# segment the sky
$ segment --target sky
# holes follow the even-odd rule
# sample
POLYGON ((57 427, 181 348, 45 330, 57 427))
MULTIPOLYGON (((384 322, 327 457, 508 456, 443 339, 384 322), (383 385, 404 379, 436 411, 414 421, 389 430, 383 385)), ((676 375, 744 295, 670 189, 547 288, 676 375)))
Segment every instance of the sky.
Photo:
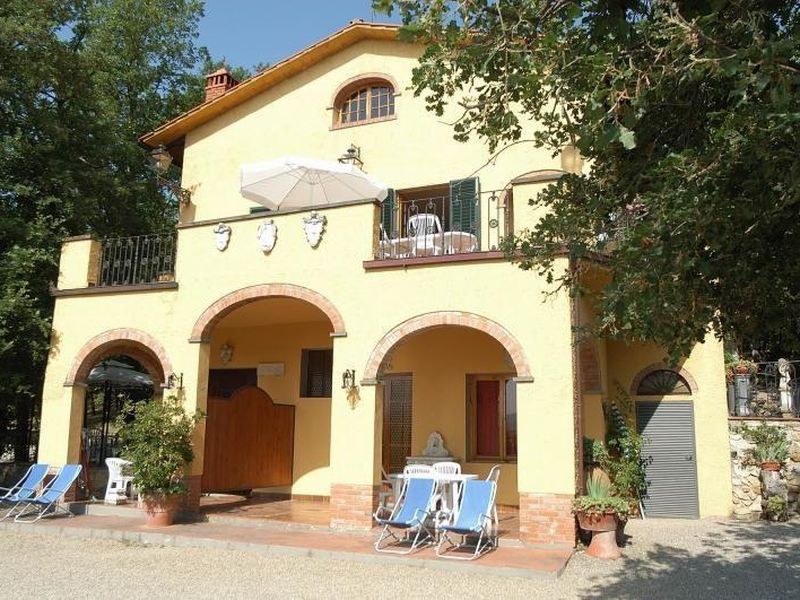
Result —
POLYGON ((397 14, 391 19, 385 15, 373 13, 370 0, 206 0, 205 15, 199 25, 199 45, 207 47, 214 59, 225 58, 230 65, 250 68, 259 63, 274 64, 346 25, 350 20, 360 18, 367 21, 386 22, 397 21, 397 14))

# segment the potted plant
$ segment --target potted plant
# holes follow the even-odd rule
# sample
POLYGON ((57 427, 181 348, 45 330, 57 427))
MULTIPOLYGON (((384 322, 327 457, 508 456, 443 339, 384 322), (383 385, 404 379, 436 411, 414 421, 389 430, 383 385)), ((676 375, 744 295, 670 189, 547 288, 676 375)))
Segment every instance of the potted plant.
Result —
POLYGON ((194 456, 191 438, 194 428, 203 415, 198 412, 191 416, 186 413, 178 399, 174 395, 159 401, 141 402, 128 407, 120 416, 120 436, 122 443, 122 457, 132 462, 133 483, 140 491, 146 513, 146 526, 162 527, 171 525, 177 510, 185 496, 187 489, 183 479, 184 469, 194 456))
POLYGON ((784 497, 778 495, 774 495, 767 498, 764 510, 766 518, 771 521, 786 521, 788 518, 788 503, 784 497))
POLYGON ((591 556, 604 559, 615 559, 620 557, 621 553, 616 541, 616 534, 620 519, 626 519, 630 512, 630 500, 611 495, 611 485, 605 477, 598 475, 594 475, 586 482, 587 494, 576 497, 573 503, 573 512, 577 517, 579 525, 584 531, 592 532, 592 538, 587 553, 591 556))
POLYGON ((760 465, 761 469, 767 471, 780 471, 783 465, 789 457, 789 441, 782 427, 771 426, 766 423, 763 423, 753 429, 746 426, 742 428, 742 436, 755 444, 755 448, 751 451, 752 458, 755 463, 760 465))

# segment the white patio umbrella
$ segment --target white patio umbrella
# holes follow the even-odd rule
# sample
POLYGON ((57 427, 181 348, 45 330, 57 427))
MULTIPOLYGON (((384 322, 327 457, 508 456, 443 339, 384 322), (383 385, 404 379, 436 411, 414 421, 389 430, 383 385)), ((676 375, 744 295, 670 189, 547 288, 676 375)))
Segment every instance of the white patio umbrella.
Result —
POLYGON ((354 165, 297 156, 285 156, 270 161, 241 165, 241 192, 243 196, 272 210, 296 208, 315 208, 327 205, 372 198, 382 201, 386 198, 388 190, 386 185, 370 177, 354 165))

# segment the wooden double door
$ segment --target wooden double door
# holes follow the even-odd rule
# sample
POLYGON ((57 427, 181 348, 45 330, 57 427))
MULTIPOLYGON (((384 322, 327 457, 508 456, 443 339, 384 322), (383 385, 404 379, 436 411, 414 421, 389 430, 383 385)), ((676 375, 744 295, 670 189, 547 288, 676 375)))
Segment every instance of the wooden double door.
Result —
POLYGON ((275 404, 267 393, 255 386, 245 386, 232 393, 229 398, 217 397, 208 397, 205 443, 204 469, 201 486, 203 492, 218 492, 247 490, 264 487, 291 485, 292 477, 295 406, 275 404))

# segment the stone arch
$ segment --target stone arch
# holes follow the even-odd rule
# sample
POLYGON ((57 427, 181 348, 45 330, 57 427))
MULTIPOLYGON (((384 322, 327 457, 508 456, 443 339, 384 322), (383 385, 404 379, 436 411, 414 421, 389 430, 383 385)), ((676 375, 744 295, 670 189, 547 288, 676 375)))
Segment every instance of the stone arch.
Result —
POLYGON ((238 308, 250 303, 272 297, 282 297, 293 298, 305 301, 313 305, 326 314, 333 326, 333 337, 344 337, 346 333, 343 318, 337 308, 326 298, 320 294, 310 289, 290 284, 261 284, 240 289, 230 293, 210 305, 200 316, 193 327, 189 341, 193 343, 206 343, 210 341, 211 332, 216 324, 224 317, 238 308))
POLYGON ((382 81, 391 85, 395 96, 399 95, 399 88, 396 79, 389 74, 382 72, 365 72, 349 78, 337 86, 331 97, 329 104, 330 108, 335 108, 342 95, 359 84, 364 83, 378 81, 382 81))
POLYGON ((434 328, 448 326, 459 326, 477 330, 485 333, 499 342, 505 349, 514 365, 518 379, 532 379, 531 369, 521 345, 511 333, 495 322, 476 314, 464 312, 444 311, 420 315, 407 320, 395 327, 380 340, 373 350, 367 362, 364 372, 363 383, 372 383, 376 382, 387 357, 393 348, 402 340, 412 335, 434 328))
POLYGON ((644 378, 656 371, 665 370, 674 372, 684 379, 688 385, 692 395, 696 394, 698 390, 697 384, 694 378, 687 370, 682 367, 672 367, 663 362, 651 364, 640 371, 633 379, 630 389, 631 396, 636 396, 639 386, 644 378))
POLYGON ((119 328, 106 331, 92 338, 82 346, 73 362, 64 384, 65 386, 84 385, 91 369, 105 357, 115 354, 123 354, 135 359, 146 369, 151 376, 155 386, 162 384, 173 371, 171 363, 161 343, 149 334, 141 330, 130 328, 119 328))

